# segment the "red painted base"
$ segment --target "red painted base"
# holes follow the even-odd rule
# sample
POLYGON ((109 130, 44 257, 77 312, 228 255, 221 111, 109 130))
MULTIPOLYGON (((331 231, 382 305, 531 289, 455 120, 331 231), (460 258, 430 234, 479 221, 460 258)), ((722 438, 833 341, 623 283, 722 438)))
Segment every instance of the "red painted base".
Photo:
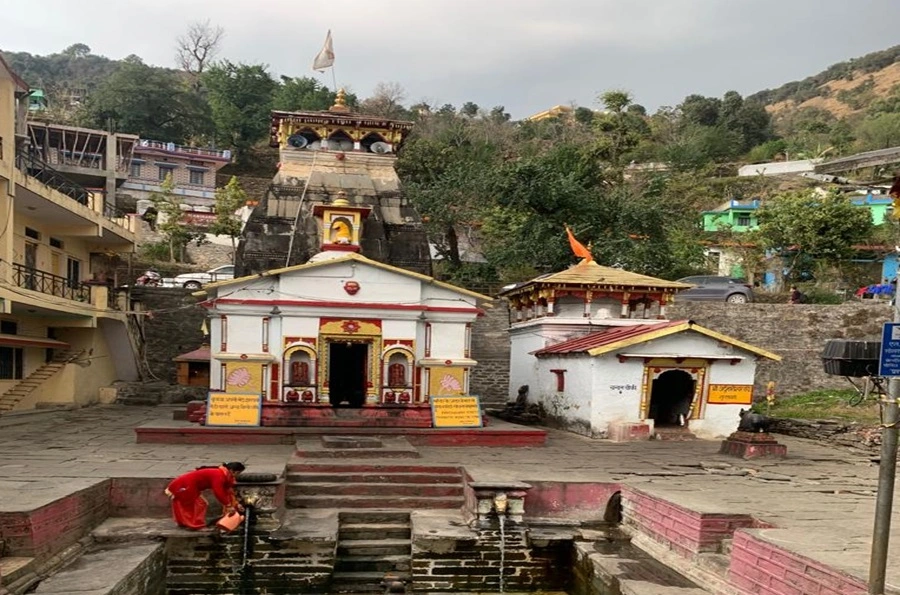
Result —
MULTIPOLYGON (((341 428, 362 427, 429 428, 433 425, 430 406, 416 406, 383 404, 375 406, 358 408, 336 408, 326 405, 314 405, 299 403, 272 402, 262 404, 261 425, 265 427, 324 427, 341 428)), ((187 404, 187 421, 204 425, 206 414, 206 401, 193 401, 187 404)))
POLYGON ((784 458, 787 454, 787 446, 778 443, 769 433, 756 433, 737 431, 722 442, 720 453, 747 459, 765 457, 784 458))

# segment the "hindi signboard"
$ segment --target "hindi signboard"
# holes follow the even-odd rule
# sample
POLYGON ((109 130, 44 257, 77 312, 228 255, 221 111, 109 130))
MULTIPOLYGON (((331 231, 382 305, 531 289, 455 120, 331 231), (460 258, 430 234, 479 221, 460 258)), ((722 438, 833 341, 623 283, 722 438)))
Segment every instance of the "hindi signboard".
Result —
POLYGON ((454 428, 483 427, 479 398, 475 396, 430 396, 431 403, 433 427, 438 428, 454 428))
POLYGON ((258 393, 239 393, 209 392, 206 411, 206 426, 259 426, 261 422, 262 395, 258 393))
POLYGON ((710 384, 707 401, 711 404, 731 404, 752 405, 752 399, 753 385, 724 384, 710 384))
POLYGON ((879 363, 879 376, 888 377, 900 377, 900 323, 885 323, 883 327, 882 341, 881 343, 879 363))

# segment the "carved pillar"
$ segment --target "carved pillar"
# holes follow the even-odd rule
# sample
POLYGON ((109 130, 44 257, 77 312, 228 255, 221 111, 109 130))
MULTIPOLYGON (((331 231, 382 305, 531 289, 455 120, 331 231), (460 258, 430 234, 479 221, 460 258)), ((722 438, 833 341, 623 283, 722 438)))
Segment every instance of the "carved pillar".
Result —
POLYGON ((622 305, 621 311, 620 318, 630 318, 630 293, 624 292, 622 296, 621 306, 622 305))

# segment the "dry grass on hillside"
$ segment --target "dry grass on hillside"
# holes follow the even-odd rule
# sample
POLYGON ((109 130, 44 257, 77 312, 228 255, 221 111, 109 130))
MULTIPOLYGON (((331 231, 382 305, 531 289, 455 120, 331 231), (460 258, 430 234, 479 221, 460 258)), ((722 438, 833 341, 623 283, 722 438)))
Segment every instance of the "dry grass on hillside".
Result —
POLYGON ((812 107, 825 110, 840 118, 853 114, 861 110, 855 110, 849 105, 837 99, 836 95, 841 91, 850 91, 865 83, 871 76, 874 81, 874 86, 871 91, 876 96, 880 97, 888 95, 893 88, 900 83, 900 62, 896 62, 885 68, 869 73, 856 73, 852 80, 843 79, 831 81, 821 86, 830 89, 830 97, 815 97, 798 104, 793 101, 783 101, 767 106, 767 110, 774 115, 776 115, 788 110, 812 107))

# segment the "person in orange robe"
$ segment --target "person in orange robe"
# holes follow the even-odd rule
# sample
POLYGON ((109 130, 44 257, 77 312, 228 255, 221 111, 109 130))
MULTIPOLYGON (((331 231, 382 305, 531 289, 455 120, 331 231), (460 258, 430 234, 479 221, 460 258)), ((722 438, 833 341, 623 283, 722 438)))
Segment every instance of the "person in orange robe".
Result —
POLYGON ((204 466, 175 478, 164 491, 171 501, 173 518, 180 527, 196 530, 205 528, 208 503, 201 493, 206 490, 212 490, 215 497, 223 507, 223 515, 235 510, 242 512, 243 508, 236 498, 234 487, 237 477, 245 468, 244 464, 239 462, 228 462, 218 466, 204 466))

